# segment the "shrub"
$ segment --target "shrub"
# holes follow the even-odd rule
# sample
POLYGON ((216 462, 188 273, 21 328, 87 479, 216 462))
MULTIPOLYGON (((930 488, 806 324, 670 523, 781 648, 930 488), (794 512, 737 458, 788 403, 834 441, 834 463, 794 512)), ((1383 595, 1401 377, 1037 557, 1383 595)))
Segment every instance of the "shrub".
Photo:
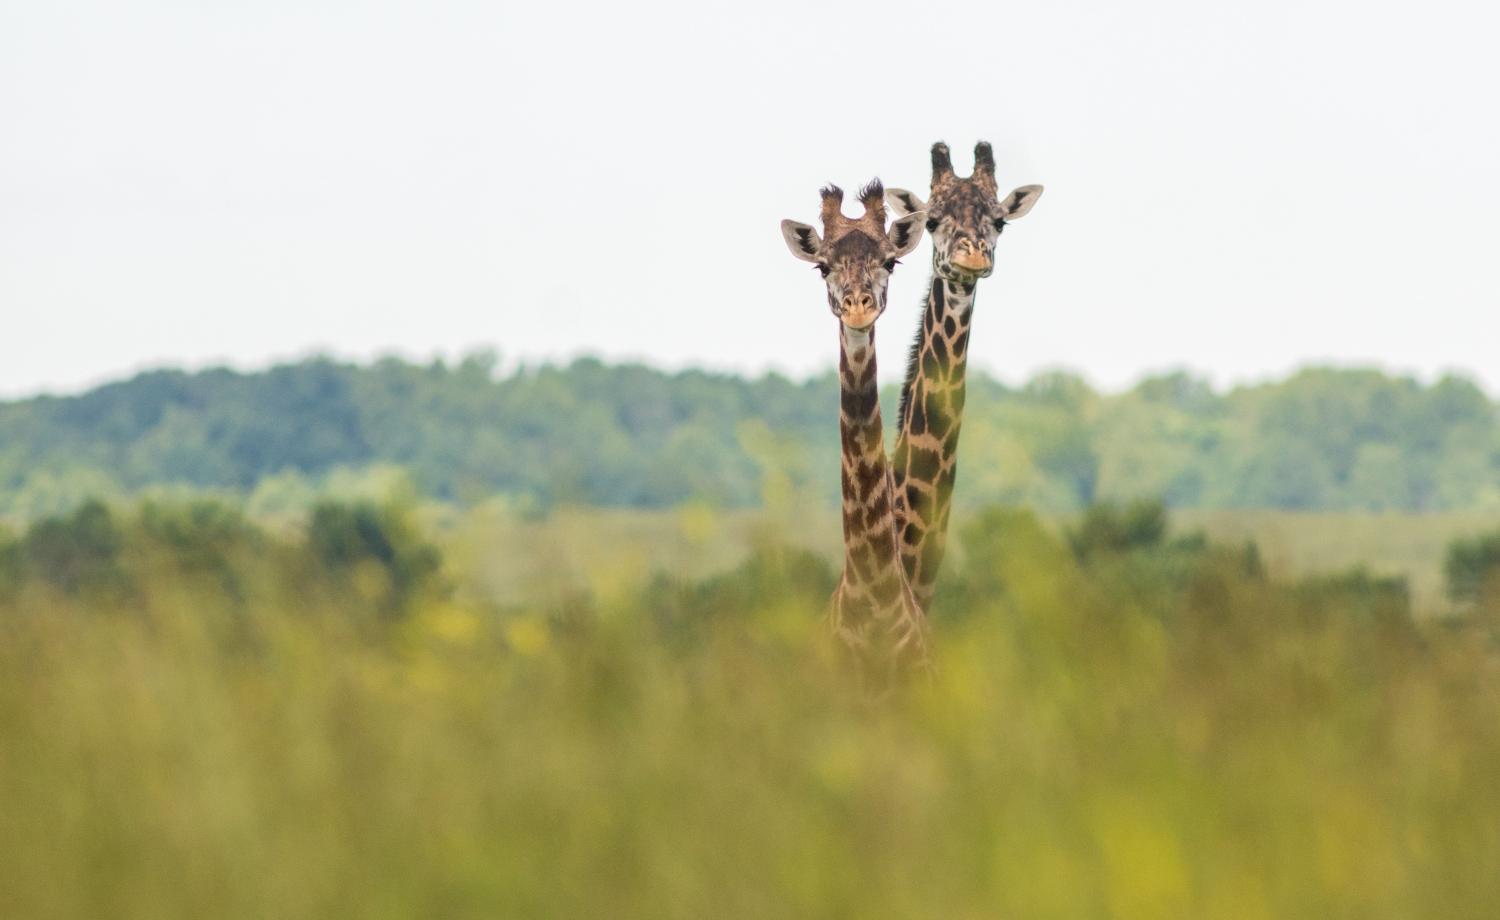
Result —
POLYGON ((361 502, 322 502, 312 510, 307 539, 310 561, 387 616, 404 614, 412 600, 435 586, 441 559, 439 551, 419 534, 408 513, 396 506, 361 502))
POLYGON ((103 599, 118 597, 129 590, 129 580, 121 564, 123 537, 109 508, 100 501, 88 501, 68 516, 44 519, 31 525, 22 541, 20 555, 25 574, 38 577, 69 595, 87 595, 103 599))
POLYGON ((1168 531, 1167 510, 1160 500, 1145 499, 1135 501, 1123 506, 1116 503, 1102 503, 1089 508, 1076 528, 1069 533, 1069 541, 1075 555, 1081 562, 1099 554, 1114 554, 1155 547, 1162 543, 1168 531))
POLYGON ((1448 548, 1444 566, 1448 594, 1454 601, 1487 605, 1500 602, 1500 531, 1453 541, 1448 548))

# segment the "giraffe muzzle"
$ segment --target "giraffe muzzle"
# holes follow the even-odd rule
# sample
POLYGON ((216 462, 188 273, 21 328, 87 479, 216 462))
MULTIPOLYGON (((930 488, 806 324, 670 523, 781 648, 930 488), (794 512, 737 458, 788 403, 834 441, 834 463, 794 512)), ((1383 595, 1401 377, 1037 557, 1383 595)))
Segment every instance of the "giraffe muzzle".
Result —
POLYGON ((876 320, 880 312, 873 296, 868 293, 847 294, 842 298, 837 315, 844 324, 856 329, 866 328, 876 320))
POLYGON ((972 249, 965 249, 956 254, 950 261, 953 266, 965 272, 976 275, 986 275, 993 269, 993 260, 987 255, 972 249))

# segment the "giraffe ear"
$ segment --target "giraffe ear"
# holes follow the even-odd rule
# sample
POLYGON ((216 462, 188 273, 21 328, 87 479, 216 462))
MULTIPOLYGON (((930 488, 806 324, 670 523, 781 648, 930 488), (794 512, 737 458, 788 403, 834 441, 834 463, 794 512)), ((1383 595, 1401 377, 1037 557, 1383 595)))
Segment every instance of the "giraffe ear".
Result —
POLYGON ((819 254, 821 247, 821 241, 815 229, 809 225, 789 220, 782 220, 781 227, 783 237, 793 255, 798 258, 810 262, 819 262, 819 254))
POLYGON ((907 190, 896 188, 886 189, 885 196, 886 202, 892 211, 897 217, 901 217, 926 210, 926 204, 923 200, 907 190))
POLYGON ((1030 211, 1042 193, 1043 189, 1042 185, 1027 185, 1015 189, 999 204, 1004 220, 1009 221, 1020 218, 1030 211))
POLYGON ((887 234, 889 241, 896 249, 895 258, 899 258, 908 254, 915 248, 920 241, 925 227, 925 214, 918 212, 906 216, 899 219, 892 224, 887 234))

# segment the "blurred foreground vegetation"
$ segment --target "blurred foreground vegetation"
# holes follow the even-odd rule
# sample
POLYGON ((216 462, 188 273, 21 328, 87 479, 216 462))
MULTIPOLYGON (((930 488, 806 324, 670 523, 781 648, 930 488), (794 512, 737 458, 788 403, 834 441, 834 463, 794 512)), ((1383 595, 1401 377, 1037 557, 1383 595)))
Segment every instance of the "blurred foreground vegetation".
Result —
MULTIPOLYGON (((564 505, 669 509, 689 500, 732 509, 765 505, 768 491, 800 503, 837 507, 837 385, 831 373, 798 382, 773 374, 753 379, 694 370, 678 372, 585 359, 567 365, 502 369, 493 355, 477 355, 455 364, 416 365, 391 358, 363 367, 316 359, 255 373, 156 371, 70 397, 40 397, 0 404, 0 518, 27 520, 67 511, 89 496, 133 497, 161 490, 213 491, 245 499, 262 512, 306 510, 333 477, 384 466, 407 469, 423 496, 467 506, 499 495, 538 512, 564 505)), ((977 372, 969 380, 959 501, 972 508, 1001 502, 1066 515, 1101 501, 1161 496, 1173 507, 1389 512, 1500 511, 1500 409, 1471 381, 1454 375, 1429 384, 1372 370, 1307 369, 1284 380, 1221 392, 1184 373, 1148 378, 1122 394, 1100 394, 1074 375, 1050 372, 1014 388, 977 372)), ((889 418, 894 418, 895 378, 885 392, 889 418)))
MULTIPOLYGON (((746 561, 703 577, 648 571, 602 574, 516 599, 495 594, 486 575, 498 561, 462 527, 434 528, 397 503, 323 502, 302 519, 268 528, 217 502, 153 503, 128 509, 91 503, 0 538, 0 917, 1009 917, 1491 917, 1500 895, 1500 559, 1495 538, 1470 538, 1449 552, 1452 605, 1447 617, 1413 619, 1406 583, 1356 569, 1291 580, 1267 574, 1269 549, 1170 530, 1158 505, 1100 506, 1058 532, 1026 513, 996 509, 962 518, 962 546, 937 604, 938 675, 875 707, 849 691, 821 637, 821 618, 835 573, 824 557, 786 542, 797 521, 769 522, 746 561)), ((701 509, 679 520, 689 538, 719 525, 701 509)))

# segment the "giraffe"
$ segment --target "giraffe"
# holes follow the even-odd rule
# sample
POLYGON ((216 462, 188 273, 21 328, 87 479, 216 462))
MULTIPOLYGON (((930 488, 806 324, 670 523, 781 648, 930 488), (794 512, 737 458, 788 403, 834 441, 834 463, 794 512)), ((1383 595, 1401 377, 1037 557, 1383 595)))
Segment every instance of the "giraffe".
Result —
POLYGON ((874 324, 886 307, 888 280, 897 260, 915 248, 923 233, 923 214, 913 214, 896 220, 887 231, 884 190, 877 178, 858 193, 865 213, 853 221, 842 214, 843 191, 832 185, 821 190, 822 238, 812 226, 788 220, 781 222, 783 236, 794 257, 815 264, 825 279, 829 308, 840 321, 840 423, 842 514, 845 554, 843 572, 830 606, 830 627, 837 640, 851 652, 866 684, 884 688, 903 672, 928 667, 925 618, 907 582, 897 546, 896 519, 892 511, 892 480, 886 456, 878 393, 874 324))
POLYGON ((956 469, 956 453, 965 399, 966 363, 975 290, 978 280, 992 274, 994 244, 1007 223, 1028 214, 1044 189, 1039 185, 1020 186, 1002 199, 997 194, 994 157, 990 143, 980 141, 974 149, 975 169, 967 180, 956 177, 947 145, 941 142, 932 145, 930 196, 926 203, 909 191, 893 188, 885 193, 897 217, 923 214, 933 243, 932 276, 918 334, 911 350, 898 413, 899 428, 892 456, 894 487, 893 506, 899 522, 902 563, 919 606, 930 613, 936 577, 944 555, 956 469))

